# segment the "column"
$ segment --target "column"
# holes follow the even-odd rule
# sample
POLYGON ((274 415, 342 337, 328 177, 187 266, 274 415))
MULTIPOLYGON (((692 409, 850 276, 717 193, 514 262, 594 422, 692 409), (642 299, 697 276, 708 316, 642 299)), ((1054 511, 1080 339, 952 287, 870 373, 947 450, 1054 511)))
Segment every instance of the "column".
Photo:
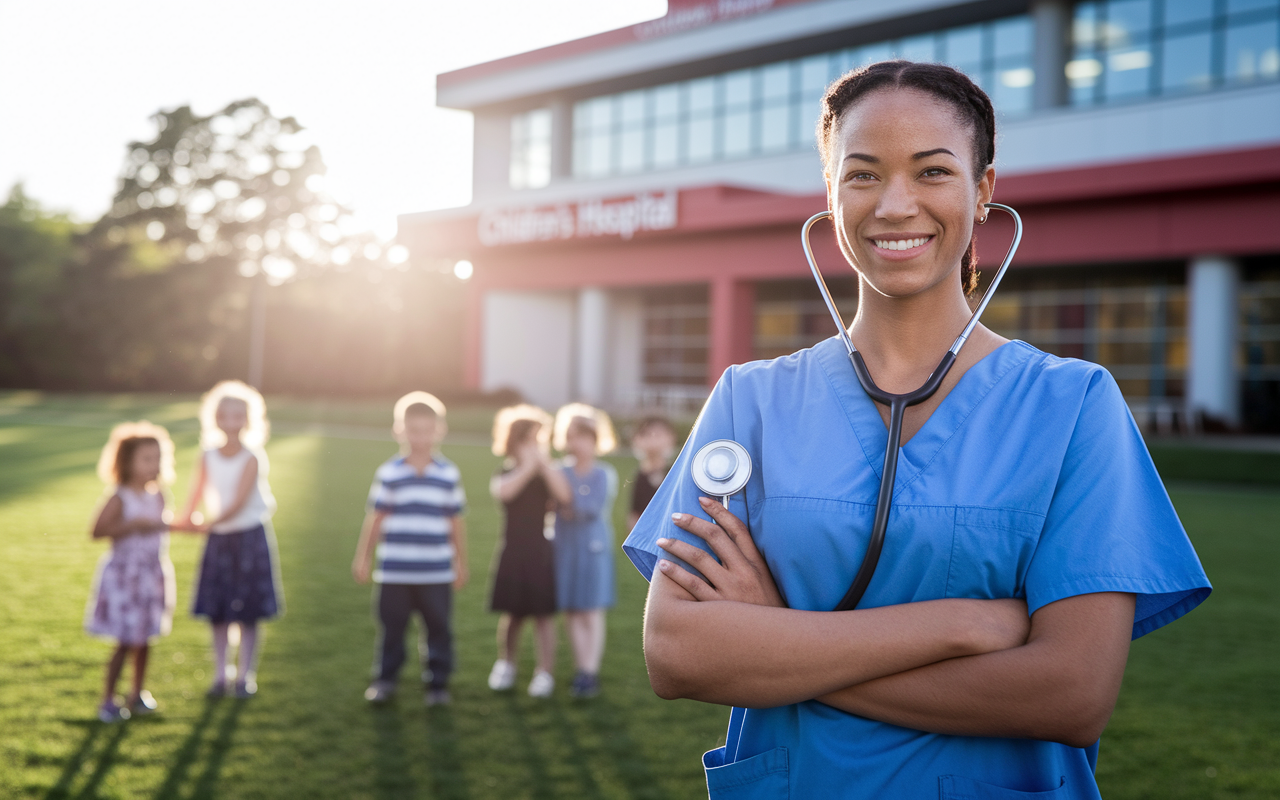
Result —
POLYGON ((572 112, 572 104, 564 98, 558 97, 550 102, 551 116, 551 180, 554 183, 572 178, 572 135, 573 131, 572 112))
POLYGON ((1187 315, 1188 363, 1186 394, 1187 412, 1194 426, 1204 420, 1235 428, 1240 425, 1240 389, 1236 361, 1238 334, 1240 266, 1235 260, 1217 256, 1199 256, 1190 261, 1187 285, 1188 309, 1187 315))
POLYGON ((606 392, 608 373, 608 343, 609 305, 607 291, 598 287, 585 287, 579 291, 577 303, 576 394, 579 400, 593 404, 601 404, 607 401, 606 392))
POLYGON ((1069 102, 1069 88, 1065 73, 1065 67, 1070 57, 1071 3, 1066 0, 1032 0, 1031 15, 1034 28, 1034 48, 1032 64, 1035 75, 1032 100, 1034 109, 1043 109, 1064 106, 1069 102))
POLYGON ((722 276, 713 280, 710 287, 709 351, 708 356, 708 385, 713 386, 729 366, 750 361, 754 356, 754 321, 755 287, 753 282, 737 280, 730 276, 722 276))

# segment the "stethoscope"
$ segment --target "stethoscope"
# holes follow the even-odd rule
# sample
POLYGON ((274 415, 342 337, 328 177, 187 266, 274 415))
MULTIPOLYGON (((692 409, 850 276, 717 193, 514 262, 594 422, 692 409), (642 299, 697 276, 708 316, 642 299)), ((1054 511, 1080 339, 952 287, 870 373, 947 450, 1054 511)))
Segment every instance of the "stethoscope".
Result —
MULTIPOLYGON (((1011 245, 1000 267, 964 328, 925 383, 913 392, 894 394, 880 389, 869 372, 861 355, 853 345, 845 325, 814 258, 809 239, 810 228, 819 221, 833 216, 831 211, 824 211, 810 217, 802 226, 802 246, 814 278, 846 349, 859 383, 873 401, 888 406, 890 413, 886 451, 871 534, 864 559, 848 591, 834 610, 841 611, 855 609, 871 582, 881 554, 892 504, 892 496, 900 450, 901 430, 906 409, 929 399, 937 390, 953 365, 961 349, 980 319, 1012 261, 1022 238, 1023 225, 1019 215, 1011 206, 995 203, 985 203, 986 208, 1004 211, 1014 217, 1015 231, 1011 245)), ((696 486, 706 494, 720 498, 726 507, 730 497, 744 489, 752 472, 751 459, 744 447, 731 440, 715 440, 704 445, 694 456, 691 466, 692 477, 696 486)))

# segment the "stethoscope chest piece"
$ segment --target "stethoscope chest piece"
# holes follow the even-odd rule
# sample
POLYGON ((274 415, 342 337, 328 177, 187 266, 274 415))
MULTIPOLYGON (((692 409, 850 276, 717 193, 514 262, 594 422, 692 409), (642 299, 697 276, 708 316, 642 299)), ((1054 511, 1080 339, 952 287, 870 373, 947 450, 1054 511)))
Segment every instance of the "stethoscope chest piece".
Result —
POLYGON ((735 441, 722 439, 709 442, 699 449, 692 460, 691 471, 695 485, 704 493, 720 498, 726 506, 729 497, 743 489, 749 480, 752 470, 751 459, 746 450, 735 441))

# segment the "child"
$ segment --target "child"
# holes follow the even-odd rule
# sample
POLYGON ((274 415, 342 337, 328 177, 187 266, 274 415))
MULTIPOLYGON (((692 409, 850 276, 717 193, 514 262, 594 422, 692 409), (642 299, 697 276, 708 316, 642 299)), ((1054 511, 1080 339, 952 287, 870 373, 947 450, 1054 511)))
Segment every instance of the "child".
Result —
POLYGON ((155 711, 158 705, 144 686, 150 638, 169 634, 175 602, 174 570, 168 555, 168 533, 164 519, 165 499, 160 487, 173 481, 173 445, 165 428, 145 422, 117 424, 103 450, 98 465, 98 477, 114 489, 100 511, 91 531, 93 539, 110 538, 113 546, 100 562, 84 626, 90 634, 115 638, 118 643, 107 664, 104 692, 97 716, 104 724, 155 711), (123 708, 115 702, 115 688, 125 660, 131 652, 133 664, 132 692, 123 708))
POLYGON ((493 452, 506 460, 491 482, 491 493, 505 508, 504 534, 497 553, 490 609, 501 613, 497 632, 498 656, 487 682, 493 691, 509 690, 514 684, 522 624, 527 616, 535 619, 538 664, 527 691, 531 697, 549 698, 554 688, 556 586, 553 546, 544 534, 546 514, 552 499, 565 504, 572 500, 568 483, 549 458, 548 449, 552 419, 546 412, 526 404, 501 409, 496 416, 493 433, 493 452))
POLYGON ((200 413, 202 454, 196 465, 192 489, 179 525, 209 534, 199 568, 193 615, 207 617, 211 625, 215 666, 209 697, 221 697, 227 695, 227 657, 232 622, 238 625, 239 646, 234 695, 244 700, 257 693, 256 670, 259 644, 258 622, 279 615, 282 606, 276 564, 274 535, 269 524, 276 505, 267 481, 268 463, 263 449, 269 433, 262 394, 240 381, 222 381, 203 397, 200 413), (203 501, 207 523, 198 526, 190 523, 199 502, 203 501))
POLYGON ((462 515, 466 505, 459 469, 436 451, 446 432, 445 407, 436 397, 425 392, 410 392, 395 404, 393 433, 401 446, 401 454, 378 467, 369 495, 369 505, 352 566, 355 581, 366 584, 371 577, 377 585, 376 602, 380 633, 373 681, 364 696, 375 705, 387 702, 394 693, 397 676, 405 658, 404 634, 413 611, 422 617, 427 637, 427 664, 422 678, 428 682, 427 706, 449 704, 448 680, 453 667, 453 645, 450 624, 452 592, 466 584, 469 575, 462 515), (376 548, 377 569, 371 569, 376 548))
POLYGON ((631 506, 627 518, 628 533, 633 528, 665 478, 671 458, 675 451, 676 433, 670 421, 663 417, 651 416, 640 421, 631 438, 632 449, 639 463, 632 490, 631 506))
POLYGON ((615 603, 613 555, 612 508, 618 485, 617 473, 610 464, 597 462, 596 456, 613 450, 616 442, 611 422, 604 412, 583 404, 570 404, 558 410, 555 427, 555 446, 567 454, 561 471, 570 485, 572 500, 557 507, 554 543, 558 605, 564 613, 577 670, 570 691, 574 698, 594 697, 599 691, 598 675, 603 655, 605 636, 604 611, 615 603))

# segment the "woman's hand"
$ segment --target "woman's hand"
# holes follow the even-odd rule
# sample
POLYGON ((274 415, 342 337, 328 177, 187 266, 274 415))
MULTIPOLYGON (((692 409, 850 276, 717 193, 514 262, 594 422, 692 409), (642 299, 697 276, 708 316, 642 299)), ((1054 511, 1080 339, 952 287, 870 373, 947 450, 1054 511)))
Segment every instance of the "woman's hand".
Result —
POLYGON ((699 498, 702 506, 718 525, 688 514, 673 514, 672 518, 677 526, 703 539, 715 554, 716 559, 706 552, 683 541, 672 539, 658 539, 657 545, 694 567, 705 576, 705 581, 671 561, 661 560, 657 567, 698 601, 724 600, 782 608, 786 607, 765 561, 756 547, 748 528, 721 504, 708 498, 699 498))

